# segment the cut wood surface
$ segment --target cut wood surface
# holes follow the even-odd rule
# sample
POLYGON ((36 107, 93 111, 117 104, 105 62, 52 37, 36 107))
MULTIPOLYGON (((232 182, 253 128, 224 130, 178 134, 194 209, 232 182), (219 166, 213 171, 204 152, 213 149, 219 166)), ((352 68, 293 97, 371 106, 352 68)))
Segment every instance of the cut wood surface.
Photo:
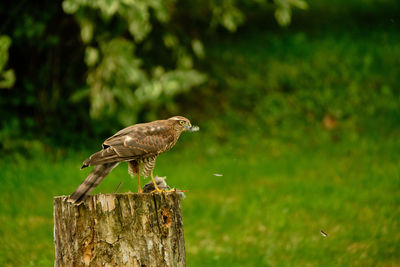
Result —
POLYGON ((103 194, 88 196, 82 205, 76 206, 67 202, 68 196, 54 197, 54 231, 55 253, 55 266, 185 266, 185 256, 184 237, 180 204, 180 196, 176 193, 154 193, 138 194, 134 193, 116 194, 103 194))

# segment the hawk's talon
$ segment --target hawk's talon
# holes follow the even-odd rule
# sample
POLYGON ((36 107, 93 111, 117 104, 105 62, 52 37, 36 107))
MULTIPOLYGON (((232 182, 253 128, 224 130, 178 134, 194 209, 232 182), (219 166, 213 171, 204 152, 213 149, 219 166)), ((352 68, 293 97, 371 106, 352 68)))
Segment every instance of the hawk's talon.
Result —
POLYGON ((155 189, 149 193, 158 193, 169 192, 162 189, 155 189))
POLYGON ((155 189, 150 193, 159 193, 164 192, 166 191, 162 189, 162 190, 158 188, 157 184, 154 178, 153 173, 150 174, 152 175, 150 175, 155 189))

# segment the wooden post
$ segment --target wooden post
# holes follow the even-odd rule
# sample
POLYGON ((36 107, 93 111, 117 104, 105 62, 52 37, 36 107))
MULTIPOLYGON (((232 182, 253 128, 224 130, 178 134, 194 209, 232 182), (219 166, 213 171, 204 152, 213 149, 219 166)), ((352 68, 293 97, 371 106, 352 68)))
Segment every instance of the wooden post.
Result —
POLYGON ((67 201, 67 196, 54 197, 54 231, 55 253, 55 266, 185 266, 185 257, 184 238, 180 202, 180 197, 176 192, 156 194, 152 193, 140 194, 133 193, 117 194, 102 194, 89 196, 81 206, 75 206, 67 201))

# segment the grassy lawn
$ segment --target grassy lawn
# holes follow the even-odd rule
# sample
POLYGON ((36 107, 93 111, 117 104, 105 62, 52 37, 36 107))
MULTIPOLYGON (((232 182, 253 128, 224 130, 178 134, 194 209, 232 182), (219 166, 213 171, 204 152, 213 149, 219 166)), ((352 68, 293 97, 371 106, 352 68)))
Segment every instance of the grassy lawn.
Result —
MULTIPOLYGON (((159 158, 155 173, 168 176, 168 184, 190 190, 182 204, 188 266, 342 266, 394 266, 400 264, 400 256, 396 253, 400 245, 400 180, 398 162, 400 143, 392 137, 379 141, 362 137, 356 142, 343 141, 314 145, 279 144, 262 141, 257 147, 249 145, 225 146, 208 146, 207 139, 186 136, 176 148, 159 158), (320 230, 325 231, 329 237, 322 237, 320 230), (214 176, 215 172, 224 176, 214 176)), ((45 154, 29 160, 22 157, 2 160, 0 222, 0 266, 48 266, 53 265, 52 196, 71 193, 89 171, 79 171, 79 166, 87 153, 60 153, 55 158, 45 154)), ((128 177, 126 166, 116 168, 95 192, 112 192, 122 180, 123 185, 120 191, 136 191, 136 183, 128 177)))

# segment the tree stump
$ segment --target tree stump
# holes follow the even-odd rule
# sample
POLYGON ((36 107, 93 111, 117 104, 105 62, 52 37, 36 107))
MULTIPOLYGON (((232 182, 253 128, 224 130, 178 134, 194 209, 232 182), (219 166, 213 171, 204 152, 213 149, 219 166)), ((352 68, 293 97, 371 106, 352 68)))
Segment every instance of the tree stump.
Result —
POLYGON ((139 194, 134 193, 116 194, 103 194, 88 196, 83 205, 77 206, 67 202, 67 196, 54 197, 54 231, 55 253, 55 266, 185 266, 185 258, 184 237, 179 195, 173 192, 157 194, 153 193, 139 194))

